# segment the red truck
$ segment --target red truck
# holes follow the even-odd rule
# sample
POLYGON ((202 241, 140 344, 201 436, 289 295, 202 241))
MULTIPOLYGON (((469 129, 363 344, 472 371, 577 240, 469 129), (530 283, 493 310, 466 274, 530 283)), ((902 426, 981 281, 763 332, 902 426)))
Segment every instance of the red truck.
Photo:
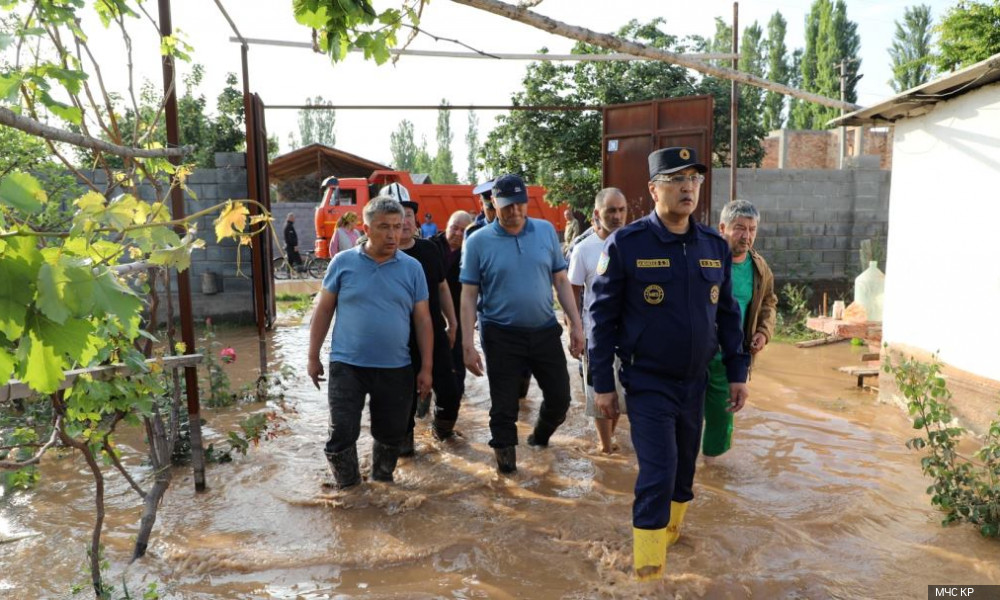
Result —
MULTIPOLYGON (((317 258, 330 259, 329 243, 336 229, 336 225, 340 217, 347 212, 355 212, 358 217, 358 224, 362 222, 362 209, 369 200, 377 195, 381 188, 393 182, 398 182, 406 188, 411 200, 419 203, 418 227, 423 221, 425 213, 431 213, 434 222, 443 230, 451 214, 458 210, 464 210, 473 214, 479 213, 481 209, 479 198, 472 193, 474 185, 452 184, 415 184, 408 172, 399 171, 377 170, 367 178, 346 178, 338 180, 338 184, 325 187, 322 192, 323 197, 315 213, 315 227, 316 231, 315 252, 317 258)), ((528 186, 528 216, 548 220, 560 231, 565 228, 564 207, 552 207, 544 201, 545 189, 539 186, 528 186)))

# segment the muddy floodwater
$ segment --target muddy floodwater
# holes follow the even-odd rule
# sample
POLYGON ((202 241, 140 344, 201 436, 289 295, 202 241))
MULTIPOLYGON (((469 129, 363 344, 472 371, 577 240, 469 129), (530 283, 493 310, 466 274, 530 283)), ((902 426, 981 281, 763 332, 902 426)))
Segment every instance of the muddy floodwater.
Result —
MULTIPOLYGON (((632 581, 630 511, 636 466, 624 418, 619 433, 620 453, 607 457, 597 452, 592 424, 585 416, 576 360, 570 360, 576 399, 548 449, 532 449, 524 443, 541 398, 533 383, 519 422, 518 473, 509 479, 497 476, 489 442, 487 381, 470 376, 458 426, 464 439, 442 445, 430 436, 428 421, 417 422, 417 458, 400 460, 394 484, 366 482, 352 491, 336 492, 322 486, 330 480, 322 450, 327 424, 326 395, 315 390, 304 375, 308 326, 292 322, 270 334, 274 362, 292 366, 301 374, 289 391, 283 433, 230 464, 208 466, 206 493, 195 494, 189 469, 179 468, 162 505, 147 556, 127 569, 130 582, 156 581, 164 598, 497 598, 927 598, 927 584, 1000 584, 1000 543, 985 540, 970 526, 942 528, 925 492, 928 482, 920 473, 918 455, 904 448, 912 429, 903 412, 854 387, 854 378, 833 369, 858 362, 862 350, 843 344, 802 350, 773 344, 760 357, 751 382, 751 402, 737 417, 734 450, 697 472, 694 500, 679 543, 669 550, 666 578, 660 583, 642 584, 632 581)), ((0 506, 0 598, 31 599, 68 596, 73 583, 84 583, 83 597, 91 597, 83 567, 93 516, 91 477, 80 456, 47 457, 40 484, 29 492, 6 493, 0 506)), ((120 476, 109 472, 105 555, 118 574, 130 555, 141 505, 120 476)), ((239 361, 226 367, 233 379, 252 380, 257 362, 253 332, 220 332, 220 340, 237 347, 239 361)), ((228 429, 250 407, 205 412, 209 440, 228 429)), ((369 469, 370 439, 365 428, 359 447, 363 470, 369 469)), ((123 444, 138 449, 142 438, 124 436, 123 444)))

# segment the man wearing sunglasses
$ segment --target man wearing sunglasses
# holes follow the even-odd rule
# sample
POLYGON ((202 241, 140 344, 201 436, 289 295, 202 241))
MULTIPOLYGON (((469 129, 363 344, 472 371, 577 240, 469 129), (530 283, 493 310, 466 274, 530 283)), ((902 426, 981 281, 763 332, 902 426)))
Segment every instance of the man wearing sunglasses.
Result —
POLYGON ((639 466, 633 506, 634 572, 641 581, 663 577, 668 546, 677 540, 684 515, 693 496, 692 488, 701 435, 708 362, 720 346, 729 384, 729 410, 740 411, 748 396, 746 383, 749 360, 743 350, 740 312, 732 294, 730 276, 732 258, 729 245, 719 234, 693 219, 707 167, 698 162, 693 148, 675 147, 654 151, 648 158, 650 178, 648 187, 654 201, 654 210, 647 216, 610 234, 599 260, 593 284, 594 300, 591 306, 590 359, 596 406, 610 419, 619 414, 613 368, 615 355, 621 359, 620 379, 627 398, 632 440, 639 466))

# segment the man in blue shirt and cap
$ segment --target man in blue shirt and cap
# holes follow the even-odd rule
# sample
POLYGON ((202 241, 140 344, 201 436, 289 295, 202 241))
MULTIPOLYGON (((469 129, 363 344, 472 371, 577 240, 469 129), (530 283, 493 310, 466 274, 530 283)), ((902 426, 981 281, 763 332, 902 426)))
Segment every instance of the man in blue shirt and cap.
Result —
POLYGON ((460 276, 462 284, 461 314, 465 365, 475 376, 483 375, 483 361, 474 344, 477 298, 482 297, 480 317, 481 337, 491 395, 490 428, 499 472, 508 474, 516 471, 517 420, 519 408, 519 388, 525 369, 531 371, 544 394, 534 431, 528 438, 529 445, 545 447, 556 428, 564 421, 570 401, 570 387, 565 354, 561 345, 561 329, 553 309, 552 287, 555 286, 560 303, 570 322, 570 353, 579 358, 584 343, 582 326, 566 271, 567 267, 555 229, 549 222, 527 217, 527 191, 523 180, 518 175, 504 175, 496 180, 491 194, 497 210, 497 219, 469 237, 464 244, 460 276))
POLYGON ((700 443, 708 363, 720 345, 729 385, 730 411, 740 411, 748 396, 746 382, 749 360, 743 350, 740 311, 731 291, 731 252, 728 244, 719 234, 693 219, 706 167, 699 163, 692 148, 675 147, 658 150, 649 155, 650 191, 656 205, 648 216, 611 233, 599 260, 593 285, 589 355, 597 408, 611 419, 619 413, 613 368, 615 355, 621 359, 620 379, 627 398, 632 440, 639 465, 633 508, 634 569, 640 581, 663 577, 668 546, 677 540, 684 515, 693 496, 692 486, 700 443))

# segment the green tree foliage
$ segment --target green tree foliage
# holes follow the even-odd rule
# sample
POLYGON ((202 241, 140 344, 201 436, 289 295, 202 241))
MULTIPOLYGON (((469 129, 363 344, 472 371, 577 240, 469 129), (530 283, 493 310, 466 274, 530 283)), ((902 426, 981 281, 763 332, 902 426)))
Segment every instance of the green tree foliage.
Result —
POLYGON ((329 55, 334 62, 342 61, 351 49, 356 48, 363 50, 365 58, 374 60, 381 65, 391 57, 389 49, 396 45, 398 29, 405 23, 415 26, 419 24, 419 15, 425 2, 421 0, 405 0, 400 8, 390 8, 378 14, 368 0, 293 0, 292 7, 296 20, 301 24, 314 30, 316 35, 315 41, 320 50, 329 55))
MULTIPOLYGON (((238 152, 245 150, 245 136, 243 94, 237 87, 238 81, 234 73, 227 74, 225 87, 216 99, 216 112, 214 116, 208 111, 206 96, 196 93, 203 81, 205 72, 203 65, 193 64, 190 72, 182 78, 184 92, 177 100, 179 138, 181 145, 193 145, 196 149, 188 159, 195 167, 215 168, 215 152, 238 152)), ((162 146, 166 146, 166 123, 164 114, 160 108, 162 93, 159 87, 147 80, 141 86, 137 111, 131 108, 124 109, 119 130, 123 134, 134 132, 162 146)), ((80 151, 79 155, 84 164, 97 164, 94 153, 90 151, 80 151)), ((106 156, 107 165, 112 168, 124 168, 124 162, 120 157, 106 156)), ((110 142, 129 144, 128 137, 103 134, 110 142)), ((117 108, 121 108, 122 98, 115 97, 117 108)))
MULTIPOLYGON (((765 46, 767 65, 767 79, 782 84, 788 84, 790 76, 787 49, 785 42, 787 24, 780 12, 776 11, 772 16, 768 24, 765 46)), ((781 129, 784 125, 784 109, 785 99, 784 95, 776 92, 766 92, 764 102, 763 125, 765 131, 781 129)))
POLYGON ((405 119, 400 122, 396 131, 390 134, 390 148, 393 158, 393 165, 395 169, 403 171, 415 172, 416 161, 418 150, 414 140, 414 128, 413 123, 405 119))
MULTIPOLYGON (((335 126, 336 122, 336 111, 331 109, 300 109, 298 113, 299 138, 295 139, 294 134, 290 134, 290 141, 293 149, 316 143, 335 148, 336 140, 335 126)), ((323 106, 329 103, 320 95, 313 98, 306 99, 306 106, 323 106)))
MULTIPOLYGON (((855 102, 857 98, 856 87, 860 65, 860 37, 857 31, 857 24, 847 18, 846 5, 843 0, 814 0, 806 20, 806 45, 801 64, 801 89, 832 98, 841 98, 839 65, 844 60, 847 80, 844 98, 847 102, 855 102)), ((796 102, 790 114, 791 126, 798 129, 824 129, 828 121, 839 114, 839 110, 807 102, 796 102)))
MULTIPOLYGON (((440 108, 438 114, 436 133, 437 145, 437 150, 432 163, 430 171, 431 178, 435 183, 450 184, 458 183, 458 178, 454 169, 451 147, 453 136, 450 125, 450 110, 446 108, 440 108)), ((442 100, 441 107, 448 107, 448 101, 442 100)))
POLYGON ((1000 0, 995 0, 991 3, 962 0, 947 12, 937 28, 939 35, 939 51, 935 58, 936 67, 941 72, 951 71, 974 64, 1000 52, 1000 0))
MULTIPOLYGON (((736 163, 738 167, 760 166, 765 150, 760 142, 767 132, 763 124, 763 90, 755 86, 742 85, 738 87, 739 99, 737 121, 739 150, 736 163)), ((732 81, 705 77, 702 83, 704 93, 710 93, 716 98, 714 126, 715 130, 714 163, 720 166, 732 165, 730 145, 732 81)), ((762 28, 756 22, 744 29, 740 42, 740 58, 738 62, 738 70, 762 77, 765 73, 764 45, 762 28)), ((732 52, 732 27, 717 16, 715 34, 708 48, 713 52, 732 52)), ((731 68, 731 60, 715 61, 721 66, 731 68)))
POLYGON ((474 184, 478 183, 478 177, 477 156, 479 152, 479 147, 478 118, 475 111, 469 111, 468 116, 468 127, 465 139, 467 147, 467 158, 468 162, 466 178, 466 182, 470 184, 474 184))
POLYGON ((893 77, 889 82, 895 92, 900 92, 927 82, 932 77, 931 34, 931 17, 929 4, 905 8, 903 22, 896 21, 894 39, 889 49, 893 77))
MULTIPOLYGON (((568 202, 578 210, 590 212, 595 192, 601 187, 601 114, 595 111, 514 111, 501 117, 483 145, 481 153, 486 170, 494 175, 508 172, 519 173, 529 181, 546 187, 548 201, 555 203, 568 202)), ((717 116, 723 113, 728 121, 728 86, 723 86, 711 78, 698 79, 681 67, 658 61, 615 61, 560 64, 549 62, 530 64, 522 81, 522 89, 513 95, 511 104, 530 105, 556 104, 574 106, 607 105, 711 93, 715 96, 717 116)), ((678 52, 703 52, 709 43, 698 37, 682 41, 659 30, 662 18, 647 23, 631 22, 615 33, 620 37, 657 48, 678 52)), ((715 148, 728 147, 728 126, 722 131, 717 117, 714 144, 715 148)), ((573 53, 607 53, 604 49, 579 42, 573 49, 573 53)), ((740 144, 760 145, 760 137, 742 136, 740 144)))
POLYGON ((426 136, 422 136, 420 147, 417 147, 414 158, 413 168, 412 172, 430 175, 434 168, 434 158, 429 154, 426 136))

